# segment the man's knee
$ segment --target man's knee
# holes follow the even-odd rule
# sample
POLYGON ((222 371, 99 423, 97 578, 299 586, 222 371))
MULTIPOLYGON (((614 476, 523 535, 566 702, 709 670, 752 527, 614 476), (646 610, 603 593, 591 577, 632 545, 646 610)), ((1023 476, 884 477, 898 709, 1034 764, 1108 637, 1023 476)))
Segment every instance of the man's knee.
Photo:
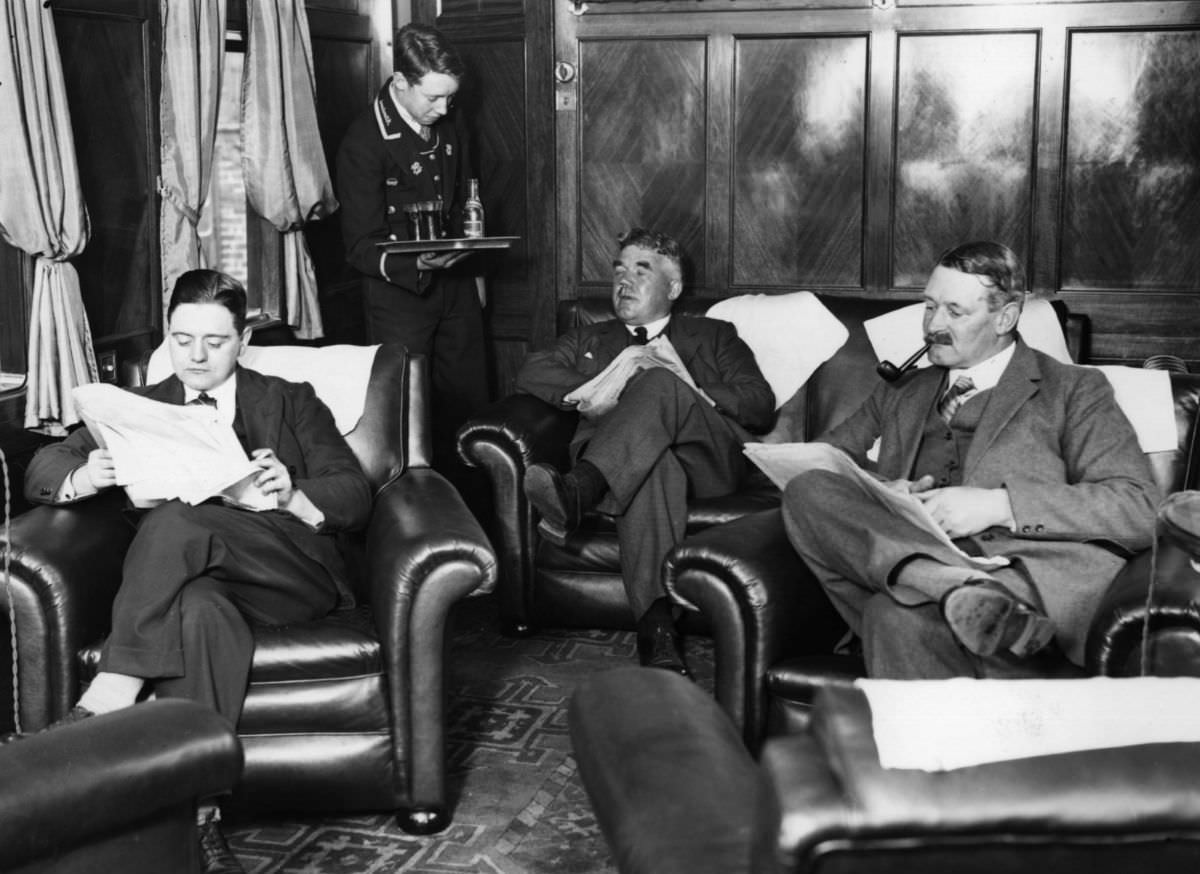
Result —
MULTIPOLYGON (((675 374, 663 367, 652 367, 638 372, 628 383, 621 396, 621 403, 635 399, 641 400, 654 399, 663 400, 676 398, 686 386, 675 374)), ((695 393, 688 389, 687 394, 694 397, 695 393)))
POLYGON ((810 470, 793 477, 784 487, 782 506, 785 518, 796 524, 803 524, 813 513, 825 520, 829 515, 828 503, 823 499, 834 490, 839 488, 843 479, 839 474, 824 470, 810 470))

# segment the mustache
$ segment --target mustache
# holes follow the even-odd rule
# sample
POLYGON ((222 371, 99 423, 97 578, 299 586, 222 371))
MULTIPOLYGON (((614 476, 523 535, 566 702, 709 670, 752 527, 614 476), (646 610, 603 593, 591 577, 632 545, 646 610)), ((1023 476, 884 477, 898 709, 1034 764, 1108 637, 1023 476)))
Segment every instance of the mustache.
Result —
POLYGON ((931 345, 953 345, 953 339, 949 333, 945 332, 933 332, 931 333, 926 333, 923 338, 926 344, 931 345))

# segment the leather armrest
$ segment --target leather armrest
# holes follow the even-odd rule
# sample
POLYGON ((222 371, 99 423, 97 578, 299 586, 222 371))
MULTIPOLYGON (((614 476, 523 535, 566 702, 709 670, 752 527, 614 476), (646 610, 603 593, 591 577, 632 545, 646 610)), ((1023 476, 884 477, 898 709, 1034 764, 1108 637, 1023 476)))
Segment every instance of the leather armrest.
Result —
POLYGON ((534 552, 537 541, 534 525, 534 513, 525 496, 523 485, 525 471, 536 462, 548 462, 563 470, 569 461, 569 446, 578 421, 577 413, 559 409, 531 395, 513 394, 490 406, 463 425, 458 431, 458 452, 467 464, 483 469, 491 486, 493 505, 493 530, 500 564, 500 612, 505 618, 527 616, 534 573, 534 552))
MULTIPOLYGON (((1176 548, 1162 547, 1158 551, 1155 583, 1152 595, 1149 659, 1147 674, 1161 676, 1200 676, 1200 573, 1190 565, 1187 554, 1176 548)), ((1098 606, 1090 627, 1087 645, 1087 665, 1091 673, 1110 676, 1136 676, 1141 674, 1143 634, 1147 612, 1147 599, 1154 558, 1148 549, 1134 557, 1110 584, 1098 606)))
MULTIPOLYGON (((112 599, 120 586, 123 558, 136 530, 121 513, 126 501, 120 489, 69 506, 37 506, 12 521, 11 578, 16 624, 22 728, 34 731, 66 713, 79 691, 75 652, 109 631, 112 599)), ((8 611, 8 599, 0 597, 0 610, 8 611)))
POLYGON ((0 839, 5 867, 102 838, 131 823, 148 819, 185 803, 189 816, 194 816, 193 801, 229 790, 241 775, 243 759, 241 745, 227 721, 206 706, 178 699, 149 702, 29 737, 0 747, 0 839))
POLYGON ((763 775, 741 742, 738 732, 707 694, 683 678, 670 672, 624 667, 593 676, 580 685, 572 697, 568 714, 570 732, 581 775, 599 824, 608 841, 618 869, 625 874, 705 874, 734 874, 767 870, 762 858, 772 852, 778 812, 763 775))
POLYGON ((395 761, 409 763, 409 801, 412 807, 439 806, 444 798, 445 655, 447 626, 452 606, 463 597, 492 591, 496 578, 496 559, 481 528, 457 491, 443 476, 428 468, 411 468, 379 490, 367 532, 366 563, 374 618, 388 668, 386 673, 392 724, 400 727, 393 735, 395 761))
POLYGON ((1086 751, 1001 762, 940 772, 881 768, 874 740, 869 703, 859 689, 831 689, 821 692, 813 717, 812 734, 770 740, 761 759, 775 786, 783 812, 780 845, 797 870, 809 870, 804 860, 826 851, 843 852, 851 841, 863 848, 902 834, 911 842, 950 843, 967 837, 983 846, 991 837, 1010 842, 1022 835, 1048 842, 1092 837, 1118 841, 1122 835, 1192 833, 1200 822, 1200 797, 1194 788, 1200 776, 1200 744, 1158 744, 1086 751))
POLYGON ((544 461, 561 466, 568 460, 567 450, 578 421, 578 413, 559 409, 531 395, 513 393, 473 416, 458 430, 458 452, 467 464, 490 470, 496 465, 491 456, 498 453, 524 465, 544 461))
POLYGON ((666 559, 665 580, 668 590, 700 611, 708 618, 715 642, 715 692, 717 700, 743 732, 746 743, 755 749, 763 734, 767 709, 765 678, 769 667, 787 656, 831 651, 846 628, 821 588, 788 541, 779 508, 760 512, 696 533, 674 548, 666 559))

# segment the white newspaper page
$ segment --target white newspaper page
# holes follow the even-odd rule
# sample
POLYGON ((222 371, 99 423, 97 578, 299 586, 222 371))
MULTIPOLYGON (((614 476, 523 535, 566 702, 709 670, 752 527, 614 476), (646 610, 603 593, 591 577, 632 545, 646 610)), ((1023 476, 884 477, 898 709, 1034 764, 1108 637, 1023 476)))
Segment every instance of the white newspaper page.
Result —
POLYGON ((581 414, 590 417, 599 417, 610 411, 615 406, 630 379, 639 371, 653 367, 662 367, 669 370, 707 401, 711 406, 716 404, 696 385, 669 339, 661 335, 645 345, 632 345, 623 350, 603 371, 565 396, 566 403, 574 403, 581 414))
POLYGON ((1002 556, 971 556, 961 550, 935 522, 923 503, 910 493, 892 488, 863 469, 843 451, 828 444, 812 442, 775 444, 747 443, 744 447, 744 454, 782 490, 793 477, 811 470, 825 470, 853 478, 864 484, 875 496, 895 514, 928 531, 979 569, 989 569, 1009 565, 1009 560, 1002 556))
POLYGON ((89 384, 73 388, 73 397, 82 418, 99 445, 108 449, 112 456, 118 485, 123 486, 135 506, 151 506, 174 498, 195 505, 215 496, 249 510, 277 509, 277 497, 266 495, 251 483, 259 470, 246 455, 231 426, 212 422, 210 412, 201 407, 174 405, 151 400, 107 384, 89 384))

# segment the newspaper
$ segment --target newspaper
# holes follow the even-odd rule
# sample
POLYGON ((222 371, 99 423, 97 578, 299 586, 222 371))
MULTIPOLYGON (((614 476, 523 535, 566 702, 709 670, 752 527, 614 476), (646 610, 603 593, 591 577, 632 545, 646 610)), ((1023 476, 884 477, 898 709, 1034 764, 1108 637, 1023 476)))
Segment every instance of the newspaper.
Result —
POLYGON ((107 384, 94 383, 76 387, 72 391, 77 409, 96 442, 112 455, 117 484, 123 487, 134 506, 147 507, 175 498, 194 505, 215 497, 229 504, 256 511, 278 509, 277 496, 265 494, 252 482, 261 471, 248 457, 230 425, 214 422, 208 408, 161 403, 107 384))
POLYGON ((632 345, 621 351, 606 368, 590 380, 566 395, 564 401, 570 404, 576 404, 579 412, 590 418, 595 418, 603 415, 615 407, 628 382, 634 375, 642 370, 654 367, 665 367, 712 405, 716 403, 697 386, 674 347, 663 334, 644 345, 632 345))
POLYGON ((797 475, 812 470, 826 470, 857 480, 896 515, 927 531, 979 569, 992 569, 1010 564, 1009 558, 1001 556, 972 556, 961 550, 934 520, 923 502, 910 493, 890 486, 866 471, 856 463, 842 450, 825 443, 812 442, 808 443, 782 443, 778 444, 748 443, 744 445, 744 454, 771 479, 774 484, 782 490, 797 475))

